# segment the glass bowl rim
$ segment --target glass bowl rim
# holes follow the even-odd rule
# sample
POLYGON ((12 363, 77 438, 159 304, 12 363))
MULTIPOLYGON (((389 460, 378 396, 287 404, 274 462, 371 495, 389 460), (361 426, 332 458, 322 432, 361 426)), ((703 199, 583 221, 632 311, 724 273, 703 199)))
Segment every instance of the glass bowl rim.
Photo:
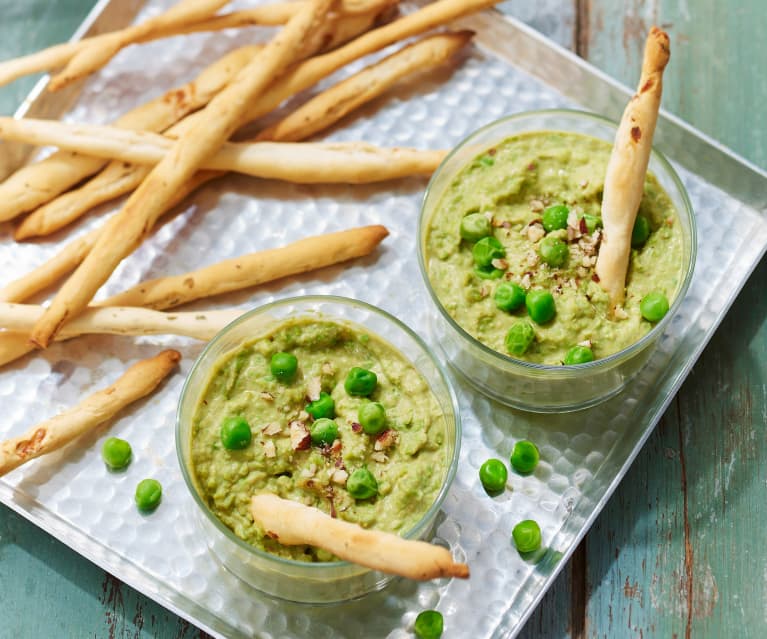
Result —
MULTIPOLYGON (((608 126, 616 131, 619 123, 596 113, 575 109, 556 108, 524 111, 505 116, 492 121, 473 131, 454 146, 438 166, 430 179, 421 202, 417 232, 418 243, 417 248, 418 261, 422 279, 434 305, 448 325, 465 341, 485 354, 500 361, 507 367, 533 372, 559 375, 573 371, 583 371, 598 370, 609 367, 631 357, 641 351, 661 334, 682 303, 691 283, 697 256, 697 229, 694 211, 687 190, 678 174, 664 154, 652 146, 650 159, 655 159, 670 178, 680 194, 684 210, 677 213, 687 219, 690 229, 689 261, 686 265, 684 278, 666 315, 636 342, 606 357, 582 364, 566 365, 540 364, 517 359, 494 349, 481 342, 459 325, 445 309, 431 284, 426 266, 422 238, 427 225, 425 219, 425 205, 442 171, 454 156, 478 137, 490 130, 507 123, 535 117, 558 116, 575 120, 581 119, 608 126)), ((537 131, 557 131, 595 137, 578 131, 550 128, 537 131)), ((536 128, 509 134, 505 137, 536 131, 536 128)))
MULTIPOLYGON (((406 539, 413 539, 419 534, 427 523, 433 519, 441 508, 456 475, 460 453, 462 428, 459 405, 456 393, 443 365, 422 338, 394 315, 369 303, 357 299, 334 295, 304 295, 277 299, 246 311, 219 331, 205 346, 196 359, 184 381, 176 409, 174 434, 177 459, 186 485, 198 508, 215 528, 241 549, 261 559, 294 569, 315 573, 322 571, 339 571, 352 567, 360 568, 360 574, 373 570, 349 561, 308 562, 284 558, 259 549, 236 536, 208 507, 201 498, 191 471, 184 462, 181 438, 181 408, 193 378, 197 374, 202 374, 201 367, 204 356, 233 329, 255 316, 267 314, 272 308, 294 304, 331 303, 354 307, 358 306, 377 315, 410 337, 433 364, 447 391, 455 425, 455 440, 444 481, 433 503, 416 524, 401 536, 406 539)), ((355 324, 360 327, 367 328, 362 323, 326 314, 327 319, 355 324)), ((388 344, 387 339, 370 330, 388 344)), ((416 365, 406 357, 412 366, 416 365)), ((416 368, 422 376, 422 371, 416 368)))

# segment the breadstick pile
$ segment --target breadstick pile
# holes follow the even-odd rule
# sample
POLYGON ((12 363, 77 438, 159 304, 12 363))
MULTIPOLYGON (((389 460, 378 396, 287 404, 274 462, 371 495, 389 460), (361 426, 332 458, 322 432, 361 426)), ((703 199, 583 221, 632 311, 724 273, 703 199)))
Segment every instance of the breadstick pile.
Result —
MULTIPOLYGON (((118 265, 143 243, 173 207, 202 185, 232 172, 299 183, 370 183, 431 174, 446 155, 442 150, 374 147, 363 140, 342 144, 304 141, 343 121, 349 113, 380 97, 403 78, 442 66, 471 40, 471 31, 444 31, 422 35, 455 19, 497 4, 498 0, 437 0, 408 15, 397 17, 397 0, 296 0, 220 14, 227 0, 181 0, 169 10, 133 26, 0 63, 0 86, 30 73, 51 72, 48 89, 54 92, 103 68, 123 48, 170 37, 235 28, 277 28, 268 42, 240 47, 213 61, 193 81, 165 91, 160 97, 115 118, 111 126, 0 118, 0 139, 59 148, 54 154, 21 168, 0 183, 0 222, 15 221, 14 241, 43 237, 71 226, 95 207, 125 195, 128 199, 98 227, 72 240, 63 239, 55 255, 32 271, 0 287, 0 366, 56 342, 95 332, 126 335, 176 334, 207 340, 238 315, 238 310, 166 312, 176 306, 370 255, 389 232, 378 224, 307 238, 282 246, 213 264, 201 263, 196 271, 149 280, 95 304, 93 298, 118 265), (384 58, 296 106, 290 100, 355 60, 417 36, 384 58), (266 128, 257 121, 290 101, 292 110, 266 128), (58 287, 47 306, 27 303, 52 287, 58 287), (249 139, 233 138, 245 126, 257 132, 249 139)), ((153 391, 181 357, 178 353, 167 351, 130 369, 114 385, 85 399, 80 405, 6 442, 0 442, 0 474, 60 446, 107 419, 129 403, 153 391)), ((446 567, 440 574, 466 576, 465 566, 458 572, 446 567)))

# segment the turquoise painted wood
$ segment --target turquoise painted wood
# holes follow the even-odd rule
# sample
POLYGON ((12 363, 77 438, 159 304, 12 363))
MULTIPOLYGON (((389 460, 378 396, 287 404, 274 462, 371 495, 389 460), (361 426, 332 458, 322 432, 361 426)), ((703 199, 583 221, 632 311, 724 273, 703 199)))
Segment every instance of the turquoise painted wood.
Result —
MULTIPOLYGON (((767 504, 764 498, 767 481, 767 304, 764 293, 767 282, 767 263, 763 260, 732 308, 664 418, 586 540, 587 592, 586 623, 582 637, 763 637, 767 635, 767 560, 763 549, 767 504)), ((730 2, 688 2, 684 0, 634 1, 590 0, 582 17, 581 45, 588 58, 610 74, 630 84, 636 81, 645 29, 655 21, 669 30, 673 57, 667 70, 663 106, 762 167, 767 169, 767 128, 759 106, 767 99, 767 78, 760 68, 767 59, 767 46, 760 36, 767 24, 761 0, 730 2)))
MULTIPOLYGON (((524 639, 600 637, 767 637, 767 559, 762 549, 767 512, 767 364, 767 297, 767 262, 762 261, 641 454, 593 528, 522 632, 524 639)), ((644 31, 655 21, 669 30, 674 54, 667 75, 663 106, 761 166, 767 168, 767 131, 761 106, 767 102, 767 45, 762 37, 767 24, 761 0, 577 0, 548 1, 513 0, 502 7, 579 53, 613 76, 631 84, 637 78, 644 31)), ((205 634, 101 570, 8 509, 0 505, 0 637, 201 637, 205 634)), ((68 38, 92 5, 92 0, 34 0, 24 3, 0 0, 0 60, 68 38)), ((33 83, 31 79, 0 89, 0 114, 11 113, 33 83)))

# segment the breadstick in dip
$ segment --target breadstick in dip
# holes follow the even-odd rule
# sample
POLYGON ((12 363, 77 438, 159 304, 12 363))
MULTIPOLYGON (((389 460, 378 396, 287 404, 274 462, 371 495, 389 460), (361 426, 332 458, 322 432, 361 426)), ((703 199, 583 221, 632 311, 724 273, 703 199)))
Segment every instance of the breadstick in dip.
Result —
POLYGON ((421 541, 404 539, 396 534, 363 528, 359 525, 333 518, 318 509, 268 493, 263 493, 252 497, 250 510, 256 524, 265 530, 267 535, 286 545, 312 545, 325 549, 340 558, 369 568, 418 580, 426 580, 444 577, 469 578, 469 568, 466 564, 455 562, 448 549, 421 541))
POLYGON ((603 236, 596 265, 596 272, 601 286, 608 293, 612 312, 624 302, 625 286, 631 247, 631 236, 642 195, 661 98, 663 72, 669 60, 670 49, 667 33, 653 26, 646 42, 642 70, 637 93, 631 99, 624 112, 618 128, 612 152, 606 172, 602 205, 603 236))

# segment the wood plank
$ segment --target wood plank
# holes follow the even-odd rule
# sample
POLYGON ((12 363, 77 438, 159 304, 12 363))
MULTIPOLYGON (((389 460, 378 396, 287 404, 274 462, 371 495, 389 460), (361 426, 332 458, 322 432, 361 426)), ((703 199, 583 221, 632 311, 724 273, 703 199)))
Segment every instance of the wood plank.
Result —
POLYGON ((762 35, 767 27, 764 0, 731 0, 727 2, 676 0, 581 0, 581 54, 607 73, 633 86, 639 77, 644 38, 651 25, 657 24, 667 30, 671 39, 672 57, 665 74, 663 106, 759 165, 767 167, 767 136, 764 132, 763 106, 767 90, 767 74, 762 72, 767 56, 767 42, 762 35))
MULTIPOLYGON (((30 0, 26 2, 0 1, 0 9, 2 13, 2 25, 0 32, 4 37, 0 38, 0 60, 27 54, 49 45, 68 40, 86 16, 94 4, 94 0, 61 0, 54 2, 47 0, 30 0)), ((22 78, 7 86, 0 88, 0 115, 10 115, 30 91, 40 75, 22 78)))
MULTIPOLYGON (((763 293, 767 284, 767 263, 761 262, 669 410, 587 538, 588 573, 587 636, 763 637, 766 623, 767 569, 761 532, 767 519, 767 506, 764 499, 767 408, 767 376, 764 365, 767 348, 767 307, 763 293)), ((753 61, 767 59, 767 50, 759 35, 766 25, 761 1, 730 3, 637 0, 615 3, 604 0, 584 0, 580 17, 583 52, 600 68, 630 84, 635 82, 641 58, 643 34, 656 21, 669 31, 672 41, 672 61, 667 72, 664 106, 754 161, 767 168, 767 130, 758 111, 747 106, 767 100, 767 80, 753 61)))
POLYGON ((113 639, 177 639, 207 636, 182 619, 122 583, 6 507, 0 504, 0 615, 2 622, 0 637, 109 637, 113 639))

